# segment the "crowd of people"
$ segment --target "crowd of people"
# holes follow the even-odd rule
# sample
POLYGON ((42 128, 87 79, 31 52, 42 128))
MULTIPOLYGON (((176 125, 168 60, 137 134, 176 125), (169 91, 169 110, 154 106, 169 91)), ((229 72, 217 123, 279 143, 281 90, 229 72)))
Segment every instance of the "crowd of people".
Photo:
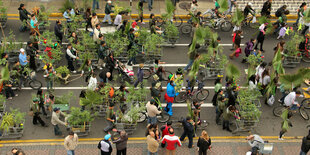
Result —
MULTIPOLYGON (((189 63, 184 69, 179 67, 175 74, 168 75, 167 87, 164 97, 161 97, 163 69, 160 65, 160 60, 155 60, 154 73, 151 89, 151 98, 146 105, 148 117, 148 122, 146 136, 148 155, 157 155, 159 146, 166 149, 166 154, 176 154, 177 146, 181 146, 187 136, 188 140, 188 148, 194 148, 193 137, 197 136, 197 127, 200 123, 200 106, 202 105, 195 100, 192 101, 193 117, 187 117, 182 120, 183 132, 180 138, 176 136, 170 120, 163 126, 159 127, 156 115, 165 112, 172 116, 174 99, 179 94, 176 86, 175 79, 188 73, 195 60, 199 58, 199 53, 193 51, 189 56, 189 63), (157 101, 163 99, 167 102, 167 106, 162 110, 157 101)), ((90 31, 96 46, 98 57, 99 79, 97 82, 97 75, 90 59, 86 61, 85 69, 80 72, 81 76, 87 75, 86 81, 88 89, 94 91, 100 90, 104 85, 113 81, 113 72, 119 63, 115 58, 104 38, 104 34, 101 30, 101 22, 96 14, 91 8, 87 8, 84 15, 86 26, 85 30, 90 31)), ((12 71, 17 72, 14 78, 18 79, 20 88, 24 87, 25 67, 37 72, 38 68, 36 62, 36 58, 41 50, 38 45, 40 32, 37 17, 38 12, 35 11, 29 12, 24 4, 20 4, 19 10, 20 20, 24 23, 19 30, 25 33, 30 27, 30 36, 25 49, 21 47, 18 59, 13 66, 12 71)), ((31 105, 31 111, 34 125, 39 123, 44 127, 49 126, 40 117, 41 113, 46 116, 48 112, 51 112, 51 124, 53 125, 55 135, 64 137, 58 125, 68 126, 67 122, 60 119, 64 115, 58 107, 52 109, 51 106, 55 101, 53 90, 53 77, 56 73, 52 64, 45 64, 44 77, 47 83, 48 95, 44 95, 43 90, 38 90, 36 97, 31 105)), ((216 117, 215 124, 222 125, 222 129, 232 133, 230 126, 232 121, 241 118, 236 107, 238 94, 238 89, 232 79, 226 78, 226 82, 225 89, 222 88, 223 78, 219 77, 215 82, 214 94, 212 101, 216 111, 216 117)), ((128 135, 125 131, 116 130, 114 125, 115 117, 114 107, 116 103, 111 103, 108 108, 106 118, 108 124, 104 130, 106 133, 103 140, 99 142, 98 147, 102 155, 111 154, 112 150, 112 143, 116 144, 117 155, 126 154, 128 135), (117 139, 111 132, 120 134, 117 139)), ((74 74, 78 72, 74 62, 80 58, 77 50, 71 45, 80 43, 75 31, 70 33, 70 43, 66 46, 61 44, 65 38, 64 31, 64 26, 61 20, 57 20, 54 29, 54 33, 57 39, 57 46, 65 47, 65 55, 68 69, 74 74)), ((268 85, 273 81, 278 82, 279 74, 272 80, 270 74, 271 71, 266 62, 262 62, 257 66, 256 71, 249 79, 248 90, 259 89, 264 96, 268 85)), ((283 136, 292 124, 289 120, 293 112, 297 110, 300 105, 296 100, 302 93, 296 88, 289 92, 282 90, 282 97, 278 100, 289 109, 282 124, 282 128, 279 134, 279 140, 283 140, 283 136)), ((253 38, 246 42, 244 51, 246 57, 252 55, 262 55, 265 51, 263 47, 267 28, 270 23, 262 23, 259 27, 259 31, 257 38, 253 38)), ((118 13, 112 23, 111 15, 113 12, 113 1, 107 0, 105 7, 105 16, 102 22, 115 26, 116 30, 124 33, 126 25, 130 22, 123 17, 128 16, 128 12, 124 11, 118 13)), ((277 23, 272 24, 275 30, 274 34, 278 35, 277 39, 284 39, 288 28, 287 23, 287 16, 289 12, 286 5, 279 7, 274 16, 278 17, 277 23)), ((299 46, 301 50, 310 50, 310 40, 309 23, 305 23, 302 19, 307 8, 307 4, 303 2, 298 10, 298 18, 294 25, 305 24, 304 28, 300 34, 305 37, 305 41, 301 42, 299 46)), ((138 5, 139 13, 139 19, 133 22, 128 33, 123 35, 129 39, 128 51, 137 45, 137 37, 134 33, 137 22, 143 26, 143 4, 145 1, 141 0, 138 5)), ((211 138, 204 129, 198 139, 197 144, 199 155, 203 155, 207 154, 207 150, 211 148, 211 138)), ((239 28, 233 32, 233 52, 229 57, 232 59, 241 55, 241 48, 242 30, 239 28)), ((74 155, 74 151, 78 144, 78 136, 71 131, 64 141, 64 146, 69 155, 74 155)), ((251 154, 258 154, 259 144, 265 142, 260 136, 254 134, 246 138, 252 148, 251 154)), ((12 99, 19 94, 13 93, 12 86, 8 81, 3 81, 3 88, 7 99, 12 99)), ((67 23, 72 23, 72 17, 80 12, 74 8, 69 8, 62 14, 67 23)), ((143 70, 144 64, 141 63, 136 74, 137 78, 133 87, 139 86, 143 87, 143 70)), ((272 0, 266 0, 261 11, 261 15, 270 18, 271 14, 272 0)), ((306 154, 310 148, 310 134, 302 139, 301 155, 306 154)), ((150 14, 149 29, 151 33, 159 33, 154 14, 150 14)), ((197 0, 192 0, 190 11, 200 20, 201 14, 198 10, 198 5, 197 0)), ((255 17, 255 12, 252 7, 253 3, 248 3, 244 9, 243 13, 245 18, 251 13, 255 17)), ((284 52, 285 41, 281 40, 275 48, 275 52, 284 52)), ((131 66, 137 64, 136 57, 132 56, 129 60, 127 66, 131 66)), ((233 7, 237 5, 236 0, 229 0, 229 7, 228 12, 231 12, 233 7)), ((222 14, 216 11, 221 7, 215 0, 215 10, 218 18, 222 18, 222 14)), ((129 77, 134 75, 133 71, 128 69, 125 65, 122 67, 129 77)), ((11 153, 18 155, 24 154, 22 150, 14 148, 11 153)), ((192 81, 188 83, 189 92, 193 91, 194 86, 196 82, 192 81)), ((200 26, 201 22, 196 23, 191 20, 194 31, 200 26)), ((117 91, 124 93, 128 92, 123 84, 117 91)), ((93 5, 93 9, 99 8, 98 1, 94 0, 93 5)), ((148 0, 148 8, 151 12, 153 0, 148 0)), ((8 54, 4 53, 2 59, 8 60, 8 54)), ((85 97, 85 89, 81 93, 80 98, 85 97)), ((221 40, 221 37, 217 37, 218 44, 221 40)), ((173 0, 174 6, 179 0, 173 0)), ((242 59, 243 63, 247 62, 247 59, 242 59)), ((47 47, 47 51, 51 48, 56 47, 47 47)), ((201 48, 197 44, 196 49, 201 48)), ((123 96, 123 102, 127 99, 123 96)))

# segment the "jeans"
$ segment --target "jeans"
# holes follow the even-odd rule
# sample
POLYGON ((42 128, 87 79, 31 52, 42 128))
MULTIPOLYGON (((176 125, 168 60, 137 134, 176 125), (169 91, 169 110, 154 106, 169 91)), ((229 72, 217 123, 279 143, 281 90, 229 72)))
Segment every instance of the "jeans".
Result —
POLYGON ((156 124, 157 122, 157 117, 156 116, 154 117, 148 117, 148 124, 156 124))
POLYGON ((125 149, 121 150, 117 150, 117 155, 126 155, 127 149, 126 147, 125 149))
POLYGON ((306 155, 307 153, 302 151, 301 149, 300 154, 301 155, 306 155))
POLYGON ((67 155, 75 155, 74 150, 67 150, 67 155))
POLYGON ((223 129, 224 129, 230 130, 230 126, 229 128, 230 123, 229 120, 223 120, 223 129))
POLYGON ((114 125, 111 121, 108 121, 108 126, 105 128, 104 129, 105 132, 111 131, 113 129, 114 125))
POLYGON ((187 132, 184 131, 181 137, 180 136, 180 141, 183 141, 187 135, 187 138, 188 136, 189 142, 188 147, 191 148, 192 148, 193 144, 193 133, 187 132))
POLYGON ((131 65, 131 62, 133 65, 137 64, 136 59, 136 57, 134 56, 130 58, 127 64, 130 65, 131 65))
POLYGON ((147 155, 158 155, 158 153, 157 152, 153 153, 149 151, 147 151, 147 155))
POLYGON ((198 154, 199 155, 207 155, 207 150, 205 150, 199 149, 198 154))
POLYGON ((54 131, 55 135, 61 135, 62 133, 60 130, 60 129, 58 125, 54 125, 54 131))
POLYGON ((192 65, 194 61, 195 60, 190 59, 188 64, 184 69, 184 70, 188 70, 192 65))
POLYGON ((67 60, 68 62, 68 68, 70 71, 74 71, 74 69, 73 60, 71 58, 67 60))
POLYGON ((228 0, 228 7, 229 5, 228 13, 231 13, 232 9, 232 8, 234 5, 234 3, 230 0, 228 0))
POLYGON ((103 20, 103 23, 107 21, 105 20, 108 20, 108 24, 112 24, 111 18, 110 14, 106 14, 103 20))
POLYGON ((93 0, 93 7, 92 8, 93 10, 95 10, 95 7, 96 7, 96 9, 99 9, 99 0, 93 0), (97 7, 96 6, 97 6, 97 7))
POLYGON ((140 85, 142 89, 143 87, 143 79, 141 80, 142 79, 139 80, 138 78, 136 82, 135 80, 134 87, 137 87, 140 82, 142 84, 140 85))
POLYGON ((170 102, 168 102, 166 106, 165 110, 171 117, 173 115, 172 108, 172 103, 170 102))
POLYGON ((257 146, 255 146, 251 148, 252 155, 253 154, 257 154, 257 153, 259 149, 257 146))
POLYGON ((257 49, 258 44, 260 43, 260 51, 263 51, 263 46, 264 40, 257 40, 257 42, 254 49, 257 49))
POLYGON ((53 81, 52 80, 48 80, 47 83, 47 89, 48 91, 52 89, 53 89, 53 81))
POLYGON ((154 0, 148 0, 148 7, 150 11, 152 9, 153 1, 154 0))

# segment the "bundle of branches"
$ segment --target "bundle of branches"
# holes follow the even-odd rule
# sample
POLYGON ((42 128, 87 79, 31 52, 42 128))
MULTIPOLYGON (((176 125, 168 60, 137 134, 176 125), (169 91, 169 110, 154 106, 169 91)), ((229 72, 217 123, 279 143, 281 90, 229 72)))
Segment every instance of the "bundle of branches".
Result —
POLYGON ((218 0, 218 2, 220 6, 221 7, 217 10, 221 13, 223 13, 228 10, 229 6, 228 5, 228 1, 226 0, 218 0))
POLYGON ((305 68, 299 69, 297 73, 293 74, 284 74, 280 75, 279 81, 280 79, 281 84, 284 84, 284 88, 287 90, 292 90, 296 87, 299 87, 301 84, 305 79, 309 79, 310 77, 310 69, 305 68))
POLYGON ((232 23, 238 27, 240 27, 243 20, 244 20, 244 16, 242 11, 237 7, 236 10, 232 16, 232 23))

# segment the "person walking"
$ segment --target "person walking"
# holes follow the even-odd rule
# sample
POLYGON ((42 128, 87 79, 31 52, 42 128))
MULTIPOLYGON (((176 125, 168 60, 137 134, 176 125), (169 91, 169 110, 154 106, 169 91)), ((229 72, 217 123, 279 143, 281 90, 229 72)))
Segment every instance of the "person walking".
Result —
POLYGON ((175 88, 176 84, 175 86, 173 79, 173 75, 169 75, 169 77, 168 77, 170 81, 167 85, 166 93, 164 97, 167 102, 167 104, 164 110, 171 116, 173 115, 172 106, 172 105, 174 101, 175 96, 176 96, 179 94, 175 92, 175 88))
POLYGON ((20 4, 20 7, 18 8, 19 12, 20 22, 21 20, 22 24, 20 28, 19 29, 20 32, 23 32, 27 30, 27 26, 25 26, 29 24, 24 23, 31 18, 28 17, 28 15, 31 15, 26 9, 24 4, 20 4))
POLYGON ((125 130, 120 131, 116 129, 113 129, 113 131, 118 133, 120 136, 119 138, 115 139, 114 138, 112 134, 111 138, 113 143, 116 144, 117 154, 118 155, 126 155, 127 149, 128 134, 127 134, 125 130))
POLYGON ((226 106, 226 99, 224 94, 224 90, 223 89, 219 89, 221 90, 218 90, 216 101, 216 123, 217 125, 221 125, 220 118, 223 113, 224 110, 226 106))
POLYGON ((255 134, 251 135, 249 135, 246 139, 251 147, 251 153, 254 155, 256 155, 258 152, 259 148, 259 144, 263 144, 264 142, 264 141, 259 135, 255 134))
POLYGON ((308 151, 309 153, 310 145, 310 129, 309 132, 307 136, 303 137, 302 142, 301 148, 300 155, 307 155, 308 151))
POLYGON ((182 144, 181 143, 180 139, 176 136, 174 134, 174 130, 173 128, 169 128, 169 135, 165 135, 162 140, 162 145, 166 145, 166 155, 175 155, 176 149, 177 146, 181 147, 182 144))
POLYGON ((289 120, 292 116, 293 115, 292 112, 287 109, 285 109, 282 113, 282 115, 281 116, 283 120, 281 124, 281 130, 279 134, 279 138, 277 139, 281 140, 285 140, 282 138, 285 133, 289 131, 288 130, 291 126, 292 128, 292 124, 290 120, 289 120))
POLYGON ((146 139, 147 143, 147 151, 148 151, 147 155, 158 155, 158 150, 159 144, 157 140, 155 138, 155 133, 152 131, 150 131, 148 136, 147 137, 147 141, 146 139))
POLYGON ((148 0, 148 8, 150 12, 153 8, 152 6, 153 4, 153 0, 148 0))
POLYGON ((10 84, 9 80, 4 80, 3 83, 2 83, 5 94, 7 100, 11 100, 14 98, 12 97, 17 97, 18 95, 19 94, 15 94, 12 89, 12 84, 10 84))
POLYGON ((63 36, 62 25, 60 20, 56 20, 56 25, 55 23, 54 31, 57 41, 57 42, 61 44, 62 42, 63 36))
POLYGON ((38 57, 38 53, 37 55, 38 50, 35 48, 33 46, 32 42, 28 41, 27 44, 26 51, 29 61, 29 67, 34 71, 36 71, 37 67, 36 68, 36 63, 35 58, 38 57))
POLYGON ((172 122, 173 121, 167 121, 167 123, 165 125, 161 126, 160 130, 162 131, 162 137, 166 136, 164 135, 169 135, 169 128, 171 128, 172 122))
POLYGON ((20 50, 19 58, 19 62, 22 67, 22 69, 27 65, 29 61, 27 60, 27 56, 24 49, 22 47, 20 50))
POLYGON ((199 58, 198 49, 200 48, 200 44, 196 44, 194 51, 189 52, 188 57, 189 55, 189 61, 187 65, 184 69, 184 71, 187 71, 188 73, 188 71, 191 67, 195 60, 195 59, 199 58))
POLYGON ((134 84, 134 87, 137 87, 140 82, 141 84, 141 89, 143 86, 143 77, 144 73, 143 69, 144 65, 142 62, 140 65, 139 63, 139 67, 137 75, 137 79, 134 84))
POLYGON ((270 18, 271 16, 270 17, 271 11, 271 6, 272 0, 267 0, 263 5, 261 12, 261 16, 267 16, 265 17, 270 18))
POLYGON ((47 83, 47 89, 49 92, 53 90, 53 81, 56 74, 56 71, 55 73, 53 66, 52 68, 52 64, 48 64, 45 66, 47 66, 44 73, 43 77, 44 77, 47 83))
POLYGON ((116 118, 115 113, 113 109, 114 109, 114 103, 109 103, 109 107, 107 111, 106 119, 108 123, 108 126, 105 128, 104 129, 105 132, 107 133, 111 130, 113 129, 116 118))
POLYGON ((67 151, 67 155, 75 155, 75 152, 74 151, 78 144, 78 135, 76 134, 72 131, 70 131, 68 135, 65 139, 64 142, 64 146, 67 151))
POLYGON ((98 11, 99 7, 99 0, 93 0, 93 5, 92 10, 93 10, 97 9, 98 11))
POLYGON ((37 96, 36 96, 39 100, 39 108, 43 110, 42 111, 43 115, 47 116, 47 114, 44 106, 45 96, 43 93, 43 90, 42 89, 38 89, 37 94, 37 96))
POLYGON ((155 105, 155 102, 157 102, 153 99, 152 99, 146 104, 148 119, 148 124, 157 124, 157 116, 155 116, 161 113, 155 105))
POLYGON ((46 127, 47 127, 47 126, 43 120, 42 120, 40 116, 40 111, 39 100, 38 98, 34 98, 33 101, 32 105, 31 103, 30 113, 29 113, 32 117, 33 115, 33 125, 37 125, 39 121, 39 123, 42 125, 40 126, 46 127))
POLYGON ((105 21, 108 20, 108 24, 111 25, 112 23, 111 19, 111 15, 109 14, 113 13, 112 8, 113 7, 115 7, 111 4, 113 3, 109 0, 110 1, 107 1, 105 8, 105 15, 103 21, 103 23, 107 22, 105 21))
POLYGON ((185 118, 182 123, 184 131, 183 132, 180 138, 180 141, 184 141, 185 137, 187 136, 189 140, 188 148, 192 148, 193 147, 193 143, 194 129, 195 121, 194 123, 192 119, 189 115, 187 118, 186 116, 186 120, 185 118))
POLYGON ((106 60, 106 65, 105 67, 107 68, 111 75, 109 78, 109 81, 112 81, 113 79, 113 70, 115 69, 116 63, 117 60, 114 58, 114 54, 112 52, 110 53, 109 54, 106 60))
POLYGON ((99 36, 101 33, 101 28, 100 24, 96 24, 96 25, 93 32, 94 32, 93 35, 93 39, 96 43, 98 41, 99 37, 99 36))
POLYGON ((257 47, 259 43, 260 45, 260 51, 263 52, 264 52, 263 48, 264 38, 265 40, 266 31, 268 23, 266 23, 262 24, 259 28, 259 33, 257 37, 257 42, 254 49, 256 50, 258 49, 257 47))
POLYGON ((88 85, 88 89, 94 91, 97 89, 97 84, 98 84, 96 76, 97 76, 96 73, 92 73, 89 80, 88 85))
POLYGON ((298 10, 297 11, 298 18, 297 19, 295 23, 293 24, 296 26, 300 26, 298 24, 301 22, 299 21, 304 19, 302 19, 304 15, 304 11, 307 10, 307 3, 303 2, 300 6, 298 10))
POLYGON ((98 61, 99 69, 102 70, 104 66, 105 62, 104 64, 104 61, 108 55, 108 51, 109 49, 106 45, 105 41, 100 41, 100 45, 98 51, 98 59, 99 59, 98 61))
POLYGON ((61 124, 65 126, 69 125, 67 123, 60 120, 60 116, 66 117, 65 116, 65 114, 59 110, 61 109, 57 107, 56 106, 53 110, 51 121, 51 123, 54 127, 54 134, 57 136, 65 137, 64 136, 60 130, 58 124, 61 124))
POLYGON ((67 47, 66 53, 66 57, 68 64, 68 68, 72 73, 76 73, 75 69, 74 68, 73 62, 75 59, 79 59, 79 57, 77 57, 77 51, 73 48, 71 44, 68 44, 67 47))
POLYGON ((211 144, 211 139, 208 134, 205 130, 203 130, 200 137, 199 138, 197 144, 198 149, 199 147, 198 154, 201 155, 207 155, 207 150, 210 148, 211 144))
POLYGON ((106 135, 105 135, 104 139, 100 141, 97 147, 99 150, 100 148, 101 154, 102 155, 111 155, 113 148, 112 150, 112 145, 110 141, 108 140, 111 138, 111 134, 110 133, 106 135))
POLYGON ((229 126, 230 126, 230 121, 232 118, 239 119, 241 118, 237 116, 238 111, 236 110, 235 106, 230 105, 230 106, 225 109, 223 113, 223 130, 225 130, 225 129, 230 132, 232 132, 232 131, 229 126))
POLYGON ((228 8, 228 13, 231 13, 232 11, 233 6, 236 6, 237 3, 236 0, 228 0, 229 10, 228 8))

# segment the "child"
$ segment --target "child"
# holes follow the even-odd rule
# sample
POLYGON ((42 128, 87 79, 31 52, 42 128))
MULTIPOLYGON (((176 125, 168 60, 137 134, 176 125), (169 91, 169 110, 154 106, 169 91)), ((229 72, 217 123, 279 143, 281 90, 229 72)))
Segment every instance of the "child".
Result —
POLYGON ((276 38, 279 39, 281 38, 284 39, 287 29, 287 25, 285 22, 282 26, 282 27, 279 32, 279 36, 276 38))

